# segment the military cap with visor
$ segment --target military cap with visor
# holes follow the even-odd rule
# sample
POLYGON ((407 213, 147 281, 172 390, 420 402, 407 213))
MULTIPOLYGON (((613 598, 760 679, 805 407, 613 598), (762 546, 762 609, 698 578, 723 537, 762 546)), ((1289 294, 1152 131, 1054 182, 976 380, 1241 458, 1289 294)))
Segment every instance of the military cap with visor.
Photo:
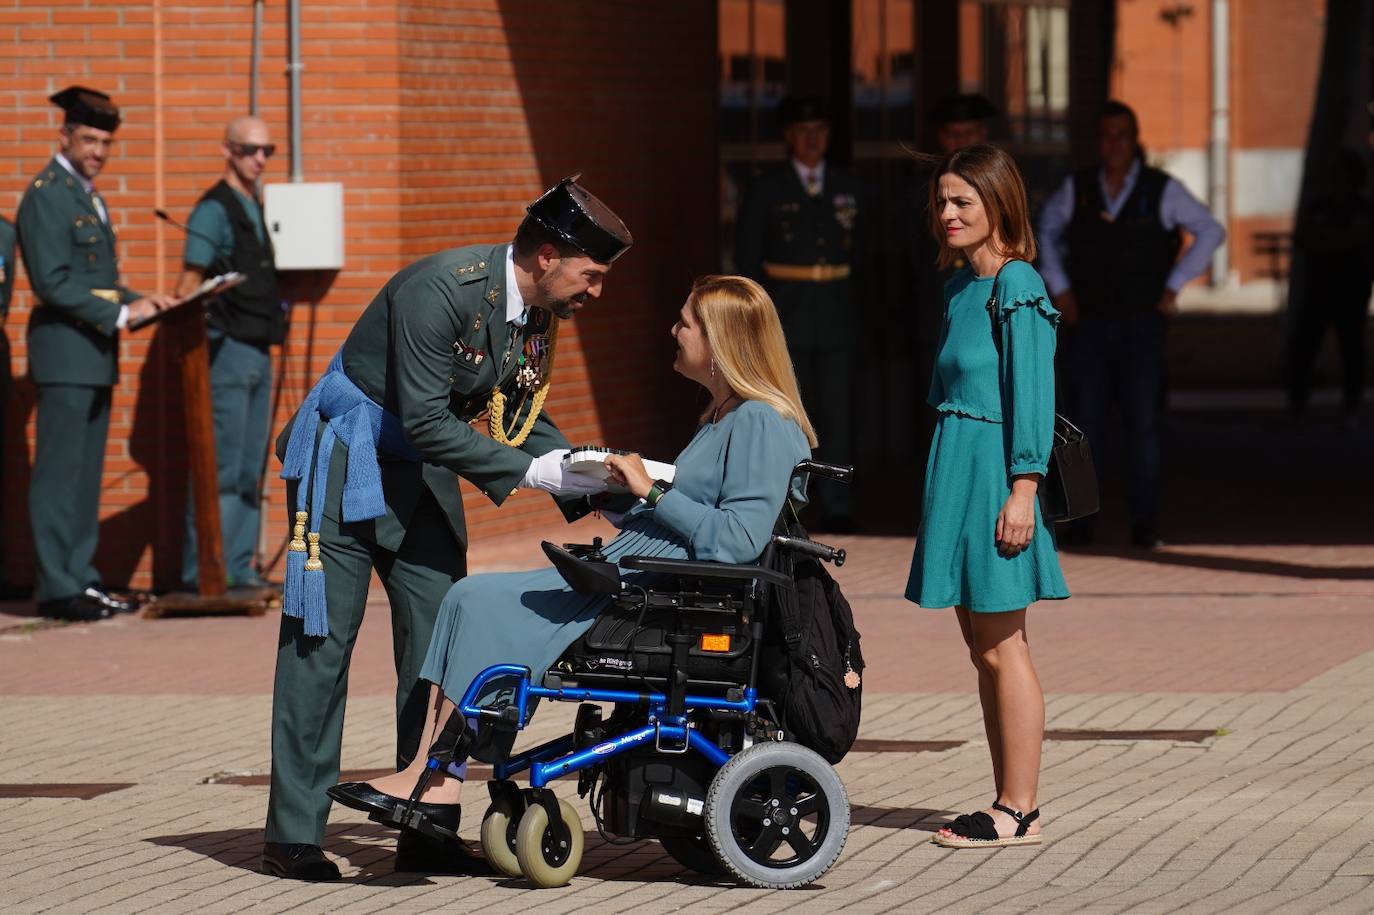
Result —
POLYGON ((999 108, 984 95, 977 93, 959 93, 946 96, 934 105, 930 112, 930 121, 939 125, 962 122, 986 120, 997 116, 1001 113, 999 108))
POLYGON ((112 132, 117 129, 121 122, 119 110, 107 94, 82 86, 71 86, 49 97, 50 102, 64 110, 65 114, 64 123, 84 125, 112 132))
POLYGON ((789 96, 784 98, 778 103, 777 110, 778 125, 784 129, 794 124, 811 121, 827 121, 826 109, 820 99, 814 96, 789 96))
POLYGON ((550 189, 527 208, 528 217, 547 230, 600 263, 610 264, 632 245, 633 240, 630 232, 622 220, 606 205, 577 183, 580 173, 566 178, 550 189))

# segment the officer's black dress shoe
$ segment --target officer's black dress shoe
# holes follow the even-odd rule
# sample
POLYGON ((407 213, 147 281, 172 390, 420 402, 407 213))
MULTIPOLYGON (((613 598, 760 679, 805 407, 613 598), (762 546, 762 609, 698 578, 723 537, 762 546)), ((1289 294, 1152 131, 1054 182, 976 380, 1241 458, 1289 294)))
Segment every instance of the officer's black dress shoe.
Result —
POLYGON ((282 878, 310 881, 330 881, 339 880, 341 875, 337 866, 325 856, 318 845, 268 842, 264 846, 261 868, 261 873, 282 878))
POLYGON ((1151 519, 1143 519, 1133 522, 1131 538, 1133 546, 1146 549, 1155 549, 1164 545, 1164 541, 1159 537, 1155 521, 1151 519))
MULTIPOLYGON (((380 817, 390 816, 398 805, 403 807, 409 802, 404 798, 398 798, 377 790, 367 782, 349 782, 336 785, 327 789, 328 796, 347 807, 380 817)), ((461 806, 457 804, 440 804, 420 802, 415 805, 415 811, 435 825, 450 832, 456 832, 459 821, 461 806)))
POLYGON ((398 841, 394 868, 395 872, 410 872, 440 875, 467 876, 495 876, 496 872, 483 855, 473 850, 463 841, 437 841, 402 831, 398 841))
POLYGON ((136 602, 116 597, 97 587, 91 586, 84 589, 83 596, 104 606, 113 614, 134 612, 139 608, 136 602))
POLYGON ((74 622, 91 622, 109 618, 114 613, 108 607, 84 594, 39 602, 37 608, 39 615, 52 619, 74 622))

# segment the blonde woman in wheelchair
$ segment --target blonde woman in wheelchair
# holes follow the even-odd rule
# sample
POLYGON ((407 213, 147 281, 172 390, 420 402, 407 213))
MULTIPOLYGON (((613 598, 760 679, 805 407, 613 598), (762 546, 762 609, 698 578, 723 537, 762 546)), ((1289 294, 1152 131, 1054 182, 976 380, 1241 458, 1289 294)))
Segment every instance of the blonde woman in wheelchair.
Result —
MULTIPOLYGON (((678 456, 672 485, 652 479, 638 455, 610 455, 605 459, 609 477, 640 500, 620 521, 621 532, 604 548, 608 561, 630 555, 734 563, 755 562, 769 541, 786 498, 794 466, 808 457, 817 440, 802 403, 775 306, 761 287, 750 279, 734 276, 706 276, 695 283, 672 330, 677 347, 673 370, 702 386, 710 397, 691 440, 678 456)), ((530 667, 536 682, 611 602, 610 596, 576 594, 553 567, 524 572, 478 575, 457 582, 444 600, 420 677, 431 684, 428 721, 418 746, 429 747, 476 676, 493 663, 508 663, 530 667)), ((405 770, 372 781, 343 783, 328 791, 337 802, 370 813, 386 813, 411 796, 428 764, 423 751, 405 770)), ((432 773, 418 808, 431 820, 457 832, 463 783, 462 767, 432 773)), ((510 751, 479 734, 475 756, 498 760, 510 751)), ((443 851, 449 860, 472 859, 475 855, 460 845, 443 851)), ((643 573, 625 572, 626 583, 643 573)))

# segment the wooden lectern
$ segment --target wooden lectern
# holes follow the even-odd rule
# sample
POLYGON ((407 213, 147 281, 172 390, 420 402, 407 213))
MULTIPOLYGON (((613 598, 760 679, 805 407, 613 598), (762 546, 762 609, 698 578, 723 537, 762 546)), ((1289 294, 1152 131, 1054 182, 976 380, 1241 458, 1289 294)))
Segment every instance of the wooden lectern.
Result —
POLYGON ((263 615, 273 597, 270 591, 227 589, 218 489, 218 479, 210 385, 210 364, 205 303, 213 296, 244 281, 242 274, 233 273, 210 278, 194 293, 159 314, 129 325, 132 332, 158 321, 164 324, 179 362, 182 381, 188 464, 195 512, 199 571, 199 592, 172 592, 145 605, 141 610, 145 619, 170 615, 247 612, 251 615, 263 615))

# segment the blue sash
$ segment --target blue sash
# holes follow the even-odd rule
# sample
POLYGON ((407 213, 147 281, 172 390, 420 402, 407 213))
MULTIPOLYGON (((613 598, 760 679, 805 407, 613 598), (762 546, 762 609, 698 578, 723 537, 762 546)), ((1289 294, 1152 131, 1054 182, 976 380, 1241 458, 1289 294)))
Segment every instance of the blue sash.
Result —
POLYGON ((340 349, 304 401, 294 420, 280 477, 297 483, 295 535, 288 549, 286 581, 283 592, 283 614, 303 619, 306 636, 323 637, 329 634, 323 567, 318 554, 320 518, 327 489, 329 467, 335 441, 342 441, 348 452, 342 499, 342 519, 345 523, 374 519, 387 513, 377 452, 400 459, 419 463, 421 456, 406 439, 399 419, 374 402, 345 373, 340 349), (300 536, 306 528, 310 531, 308 545, 300 536), (318 432, 321 420, 326 424, 322 434, 318 432))

